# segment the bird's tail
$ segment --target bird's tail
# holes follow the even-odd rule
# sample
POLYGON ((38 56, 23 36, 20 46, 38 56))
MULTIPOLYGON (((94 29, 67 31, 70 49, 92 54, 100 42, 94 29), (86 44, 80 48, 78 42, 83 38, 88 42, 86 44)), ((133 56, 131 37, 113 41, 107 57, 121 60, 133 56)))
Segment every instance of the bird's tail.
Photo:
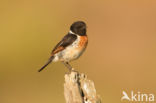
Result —
POLYGON ((48 61, 42 68, 37 71, 40 72, 47 66, 47 65, 51 63, 54 58, 54 56, 51 56, 48 61))

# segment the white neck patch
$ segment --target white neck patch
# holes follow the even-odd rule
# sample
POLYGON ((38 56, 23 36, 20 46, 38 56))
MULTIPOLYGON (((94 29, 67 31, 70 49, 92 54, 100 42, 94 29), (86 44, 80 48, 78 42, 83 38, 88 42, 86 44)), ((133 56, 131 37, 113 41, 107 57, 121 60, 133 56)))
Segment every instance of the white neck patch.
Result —
POLYGON ((74 34, 76 34, 70 30, 69 33, 74 34))

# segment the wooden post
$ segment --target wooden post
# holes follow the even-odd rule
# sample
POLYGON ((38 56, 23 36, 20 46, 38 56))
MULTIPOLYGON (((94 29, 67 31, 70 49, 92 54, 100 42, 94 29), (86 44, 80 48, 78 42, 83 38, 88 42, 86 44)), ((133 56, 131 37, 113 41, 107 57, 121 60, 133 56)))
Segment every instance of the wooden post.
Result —
POLYGON ((86 75, 82 74, 78 73, 80 72, 72 71, 71 73, 67 74, 65 74, 64 92, 64 96, 65 96, 66 103, 101 103, 101 101, 100 97, 96 94, 96 90, 94 84, 94 82, 88 79, 86 75))

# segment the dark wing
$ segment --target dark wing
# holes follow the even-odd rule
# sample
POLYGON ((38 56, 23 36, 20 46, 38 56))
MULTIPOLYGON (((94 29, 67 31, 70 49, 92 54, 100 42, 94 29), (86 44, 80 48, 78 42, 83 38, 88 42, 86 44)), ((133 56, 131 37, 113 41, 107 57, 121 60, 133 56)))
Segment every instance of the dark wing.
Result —
POLYGON ((53 49, 51 54, 53 55, 59 52, 60 51, 64 50, 67 46, 71 45, 77 38, 77 36, 73 34, 66 34, 68 35, 64 36, 64 38, 56 45, 54 49, 53 49))

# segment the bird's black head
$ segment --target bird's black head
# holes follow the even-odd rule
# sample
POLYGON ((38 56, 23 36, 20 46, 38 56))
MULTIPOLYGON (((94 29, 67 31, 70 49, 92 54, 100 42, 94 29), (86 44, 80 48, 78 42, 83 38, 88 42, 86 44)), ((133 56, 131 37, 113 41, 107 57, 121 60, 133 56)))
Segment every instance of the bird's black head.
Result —
POLYGON ((71 26, 70 28, 71 32, 72 32, 81 36, 86 35, 86 24, 82 21, 76 21, 78 22, 74 22, 71 26))

